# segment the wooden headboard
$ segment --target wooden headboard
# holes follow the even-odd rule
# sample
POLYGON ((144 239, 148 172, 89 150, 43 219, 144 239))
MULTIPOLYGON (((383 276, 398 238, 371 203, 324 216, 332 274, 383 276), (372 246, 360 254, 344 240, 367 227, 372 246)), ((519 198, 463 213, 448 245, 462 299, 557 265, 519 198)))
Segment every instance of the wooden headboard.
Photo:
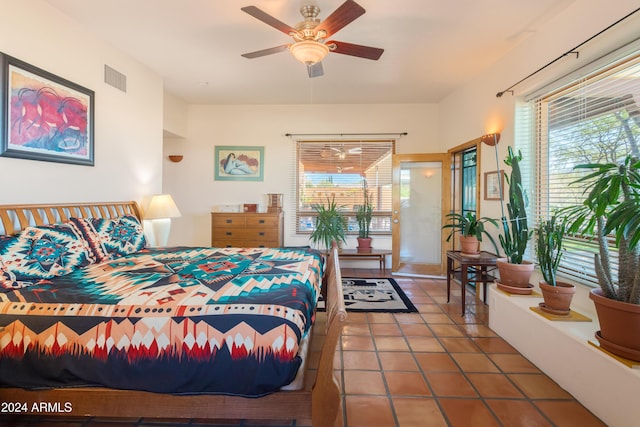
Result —
POLYGON ((46 225, 68 221, 70 217, 99 218, 109 219, 131 214, 142 221, 141 210, 135 201, 120 202, 73 203, 69 204, 37 204, 15 205, 0 205, 0 235, 12 235, 30 226, 46 225))

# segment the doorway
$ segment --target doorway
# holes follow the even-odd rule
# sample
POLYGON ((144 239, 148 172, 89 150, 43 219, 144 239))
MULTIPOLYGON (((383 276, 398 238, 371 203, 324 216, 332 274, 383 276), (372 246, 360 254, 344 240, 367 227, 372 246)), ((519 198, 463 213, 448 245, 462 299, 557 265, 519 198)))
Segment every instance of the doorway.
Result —
POLYGON ((450 155, 436 153, 434 154, 397 154, 393 156, 393 192, 392 215, 392 272, 396 274, 441 276, 445 273, 446 249, 442 229, 446 213, 450 211, 450 155))

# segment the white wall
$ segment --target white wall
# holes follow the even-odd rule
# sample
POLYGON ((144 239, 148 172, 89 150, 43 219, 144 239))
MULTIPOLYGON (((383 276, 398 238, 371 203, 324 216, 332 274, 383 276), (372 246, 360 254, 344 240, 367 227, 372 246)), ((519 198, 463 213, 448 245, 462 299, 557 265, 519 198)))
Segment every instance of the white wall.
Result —
POLYGON ((94 37, 90 32, 45 2, 38 0, 0 0, 0 51, 95 91, 95 167, 0 157, 0 203, 105 201, 118 200, 132 200, 141 201, 150 194, 160 192, 162 180, 162 147, 163 93, 162 80, 153 72, 94 37), (104 63, 127 75, 127 94, 104 83, 104 63))
MULTIPOLYGON (((292 232, 295 190, 292 182, 295 171, 295 141, 284 135, 288 133, 342 133, 409 132, 399 140, 396 149, 397 153, 437 152, 443 149, 437 138, 438 109, 436 105, 411 104, 407 105, 269 105, 215 106, 189 105, 187 137, 183 140, 165 139, 165 154, 184 154, 184 160, 179 163, 171 163, 165 158, 163 191, 172 194, 184 216, 173 221, 170 244, 210 245, 210 213, 214 206, 224 204, 261 203, 267 193, 284 193, 285 226, 285 245, 308 245, 308 236, 297 236, 292 232), (241 182, 215 181, 213 169, 215 145, 256 145, 265 147, 265 159, 264 182, 241 182)), ((390 239, 376 236, 376 247, 390 247, 390 239)), ((356 247, 355 238, 348 247, 356 247)))

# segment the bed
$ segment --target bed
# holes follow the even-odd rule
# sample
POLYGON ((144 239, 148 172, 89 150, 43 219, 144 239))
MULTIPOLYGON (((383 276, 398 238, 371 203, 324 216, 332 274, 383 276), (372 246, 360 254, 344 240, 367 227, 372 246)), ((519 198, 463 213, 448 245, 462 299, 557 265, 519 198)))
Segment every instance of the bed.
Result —
POLYGON ((314 426, 333 426, 341 398, 333 367, 335 351, 346 316, 336 247, 325 260, 316 251, 300 248, 146 248, 140 230, 141 213, 136 202, 112 202, 51 205, 0 205, 0 251, 5 248, 0 273, 0 400, 3 413, 39 415, 37 408, 47 408, 46 415, 110 417, 243 419, 311 419, 314 426), (42 264, 5 255, 20 251, 27 242, 45 255, 46 275, 36 281, 31 274, 41 274, 42 264), (327 300, 326 321, 314 324, 316 301, 321 291, 327 300), (317 366, 309 363, 313 337, 322 338, 317 366), (55 244, 66 244, 66 257, 58 257, 55 244), (325 329, 312 334, 312 327, 325 329), (30 281, 21 276, 23 269, 30 281))

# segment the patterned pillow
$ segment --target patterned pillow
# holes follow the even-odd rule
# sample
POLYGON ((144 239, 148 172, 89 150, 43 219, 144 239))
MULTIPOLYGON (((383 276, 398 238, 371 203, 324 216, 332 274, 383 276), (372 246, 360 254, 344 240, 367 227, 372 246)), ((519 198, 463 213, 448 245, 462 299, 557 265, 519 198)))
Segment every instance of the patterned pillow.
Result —
POLYGON ((17 288, 27 286, 41 280, 63 275, 90 264, 96 260, 91 255, 85 242, 71 224, 57 224, 52 225, 27 228, 18 235, 10 236, 0 236, 0 286, 6 288, 17 288))
POLYGON ((95 258, 99 262, 110 260, 141 250, 147 245, 142 226, 136 217, 132 216, 125 216, 112 219, 90 218, 71 218, 71 220, 78 228, 91 249, 95 258))

